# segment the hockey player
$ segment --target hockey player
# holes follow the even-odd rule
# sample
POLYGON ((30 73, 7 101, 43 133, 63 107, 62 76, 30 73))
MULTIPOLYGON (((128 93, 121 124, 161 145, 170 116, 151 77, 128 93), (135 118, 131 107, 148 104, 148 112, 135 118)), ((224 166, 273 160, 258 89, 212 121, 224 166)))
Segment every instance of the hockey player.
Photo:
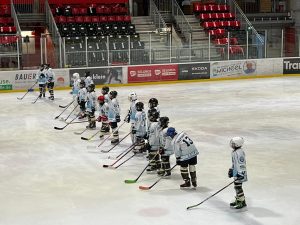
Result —
POLYGON ((181 175, 184 181, 184 183, 180 185, 180 188, 189 188, 191 185, 191 181, 193 186, 193 187, 197 187, 196 167, 197 161, 197 156, 199 153, 192 140, 187 136, 185 132, 177 133, 175 129, 176 128, 170 127, 167 130, 167 136, 171 137, 173 139, 172 140, 171 144, 175 154, 176 160, 177 165, 181 165, 180 166, 181 175), (189 176, 190 173, 190 178, 189 176))
POLYGON ((235 137, 230 140, 230 146, 233 150, 231 154, 232 158, 232 166, 229 170, 228 172, 228 176, 229 178, 233 177, 234 179, 234 188, 236 192, 236 196, 234 201, 230 203, 230 207, 234 208, 235 209, 241 209, 247 206, 246 203, 244 194, 242 186, 243 182, 247 182, 247 176, 246 163, 245 154, 242 148, 242 147, 244 143, 244 139, 241 137, 235 137))
POLYGON ((150 122, 148 126, 148 132, 147 130, 148 138, 148 143, 149 159, 149 163, 150 161, 149 167, 146 171, 151 172, 157 171, 157 172, 160 176, 162 172, 161 169, 161 164, 159 154, 159 131, 160 127, 158 123, 159 114, 155 108, 148 110, 148 118, 150 122))
POLYGON ((135 146, 133 152, 136 153, 143 153, 143 152, 145 148, 145 142, 144 137, 146 134, 146 114, 144 111, 144 104, 141 102, 137 102, 135 105, 136 112, 135 115, 134 122, 132 125, 132 129, 133 143, 135 143, 135 146))
POLYGON ((53 87, 54 89, 55 74, 50 66, 50 64, 45 64, 45 72, 47 79, 47 87, 50 95, 49 99, 52 100, 54 100, 54 92, 53 87))
POLYGON ((158 100, 156 98, 153 98, 149 99, 148 105, 149 109, 149 110, 154 108, 155 109, 156 109, 159 114, 160 112, 160 110, 158 106, 159 104, 158 105, 158 100))
POLYGON ((161 175, 167 177, 171 176, 170 163, 170 157, 173 153, 174 154, 171 144, 172 139, 168 136, 167 135, 167 131, 169 122, 169 118, 167 117, 160 117, 159 120, 160 130, 159 139, 159 143, 160 147, 159 152, 161 156, 162 170, 162 171, 161 175))
POLYGON ((94 84, 94 83, 89 71, 86 71, 85 74, 85 81, 84 79, 85 83, 86 88, 87 88, 91 85, 89 84, 94 84))
POLYGON ((101 90, 101 92, 105 99, 105 102, 109 102, 110 101, 109 94, 109 87, 107 86, 103 86, 101 90))
POLYGON ((40 67, 39 71, 37 73, 37 81, 39 85, 39 89, 40 95, 39 93, 39 98, 43 97, 41 96, 45 97, 45 91, 46 87, 47 79, 45 71, 44 65, 43 63, 40 67))
MULTIPOLYGON (((135 116, 137 109, 136 111, 137 96, 135 92, 131 92, 128 96, 128 100, 130 101, 130 110, 129 108, 128 113, 124 120, 126 122, 131 124, 131 135, 132 143, 135 143, 135 140, 134 135, 132 131, 133 131, 133 127, 136 119, 135 116)), ((144 103, 143 106, 142 111, 144 108, 144 103)))
POLYGON ((80 89, 78 93, 77 102, 79 104, 80 108, 80 114, 78 118, 78 119, 82 119, 86 117, 85 110, 86 109, 85 106, 87 98, 87 89, 85 88, 85 84, 84 80, 81 80, 80 83, 80 89))
POLYGON ((98 122, 102 122, 100 137, 101 139, 105 134, 109 133, 110 128, 108 120, 108 105, 105 101, 105 97, 103 95, 99 95, 101 96, 98 96, 99 110, 99 115, 97 119, 98 122))
POLYGON ((111 141, 112 144, 117 144, 119 141, 119 135, 117 130, 116 132, 117 127, 118 127, 117 123, 120 122, 120 109, 119 104, 117 98, 117 91, 110 91, 109 96, 110 101, 108 103, 109 110, 108 111, 108 119, 110 123, 111 129, 112 127, 113 137, 111 141))
POLYGON ((92 129, 96 128, 95 110, 96 108, 96 99, 97 99, 95 91, 95 86, 94 84, 90 84, 87 89, 88 94, 87 92, 86 110, 87 115, 88 113, 88 118, 89 124, 86 128, 92 129))

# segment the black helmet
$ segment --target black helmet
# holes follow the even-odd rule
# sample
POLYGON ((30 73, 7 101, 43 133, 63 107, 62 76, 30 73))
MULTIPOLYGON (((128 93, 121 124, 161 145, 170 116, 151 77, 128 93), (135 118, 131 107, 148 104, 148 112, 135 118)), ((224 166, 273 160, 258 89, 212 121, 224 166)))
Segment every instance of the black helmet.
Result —
POLYGON ((153 108, 158 106, 158 100, 155 98, 151 98, 149 101, 149 108, 153 108))
POLYGON ((87 89, 88 89, 88 92, 93 92, 95 89, 95 84, 90 84, 87 89))
POLYGON ((136 110, 138 111, 142 111, 144 109, 144 105, 143 102, 138 102, 134 105, 136 106, 136 110))
POLYGON ((116 98, 118 93, 116 92, 118 91, 111 91, 109 94, 111 99, 116 98))
POLYGON ((169 119, 168 117, 160 117, 159 119, 160 123, 160 127, 164 129, 164 128, 168 127, 169 119))
POLYGON ((80 88, 84 88, 85 86, 85 82, 86 81, 82 80, 80 82, 80 88))
POLYGON ((157 122, 157 120, 159 117, 159 112, 154 108, 150 109, 148 111, 148 117, 151 122, 157 122))
POLYGON ((103 95, 110 93, 109 92, 109 87, 107 86, 103 86, 101 92, 103 95))

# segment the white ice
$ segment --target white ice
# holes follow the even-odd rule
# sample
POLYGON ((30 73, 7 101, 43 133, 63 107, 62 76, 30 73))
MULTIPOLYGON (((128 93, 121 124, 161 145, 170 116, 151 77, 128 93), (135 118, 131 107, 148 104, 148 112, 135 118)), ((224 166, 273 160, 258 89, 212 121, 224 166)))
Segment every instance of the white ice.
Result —
MULTIPOLYGON (((171 125, 179 131, 186 131, 196 144, 200 152, 197 168, 198 183, 199 187, 195 190, 179 190, 182 181, 178 167, 174 169, 171 180, 163 179, 149 191, 139 190, 138 185, 150 186, 158 177, 152 174, 144 174, 136 184, 125 184, 124 179, 135 179, 147 163, 144 157, 134 158, 115 170, 103 168, 102 164, 110 164, 115 162, 107 156, 114 157, 130 145, 130 138, 126 139, 110 153, 99 153, 101 149, 107 149, 112 146, 108 140, 100 149, 92 148, 100 143, 99 137, 89 141, 80 140, 80 136, 73 133, 83 131, 86 124, 76 124, 68 126, 62 131, 53 129, 54 126, 62 127, 66 123, 54 119, 63 109, 57 107, 71 101, 70 91, 55 91, 56 101, 38 100, 35 105, 31 102, 37 97, 37 93, 30 93, 22 100, 16 100, 25 93, 14 93, 0 94, 0 122, 1 126, 0 141, 0 225, 117 225, 192 225, 196 224, 249 225, 300 225, 300 181, 299 177, 300 165, 300 91, 299 87, 300 77, 283 77, 278 78, 186 83, 142 86, 129 86, 112 88, 118 91, 123 119, 129 106, 127 96, 130 91, 135 91, 142 102, 146 104, 151 97, 158 98, 162 116, 169 116, 171 125), (233 186, 229 187, 193 210, 186 211, 186 207, 200 202, 232 181, 226 176, 231 163, 229 141, 232 136, 244 136, 249 181, 243 185, 248 206, 246 212, 236 212, 228 207, 235 194, 233 186)), ((128 133, 130 125, 126 124, 120 130, 120 138, 128 133)), ((89 137, 96 131, 87 131, 82 136, 89 137)), ((66 117, 70 112, 69 108, 61 117, 66 117)), ((100 93, 99 87, 96 94, 100 93)))

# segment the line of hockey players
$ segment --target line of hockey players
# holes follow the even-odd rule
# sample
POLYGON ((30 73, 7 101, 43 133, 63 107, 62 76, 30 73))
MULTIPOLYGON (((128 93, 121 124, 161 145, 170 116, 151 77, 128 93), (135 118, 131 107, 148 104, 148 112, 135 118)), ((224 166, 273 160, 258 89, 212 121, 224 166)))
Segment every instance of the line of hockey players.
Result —
POLYGON ((39 93, 40 91, 39 98, 44 97, 45 97, 46 89, 47 88, 49 92, 50 96, 49 97, 50 100, 54 100, 54 90, 53 92, 55 78, 55 74, 52 69, 51 70, 50 64, 42 64, 40 67, 40 68, 37 73, 37 82, 39 86, 39 93))
MULTIPOLYGON (((176 159, 176 164, 180 166, 180 170, 184 183, 179 186, 183 188, 197 187, 197 177, 196 173, 197 157, 199 153, 194 143, 188 135, 184 132, 179 132, 173 127, 169 127, 169 118, 166 116, 160 116, 159 104, 157 98, 151 98, 148 103, 148 110, 146 114, 143 102, 139 101, 136 93, 132 92, 127 96, 130 103, 129 109, 124 121, 131 124, 130 132, 132 143, 132 150, 135 155, 147 153, 149 164, 147 171, 150 173, 156 173, 160 176, 167 178, 171 176, 170 156, 174 154, 176 159)), ((97 97, 95 91, 95 86, 89 74, 87 74, 85 80, 80 80, 79 73, 73 74, 74 83, 72 92, 74 98, 80 107, 79 120, 87 116, 89 122, 88 129, 94 129, 97 121, 102 123, 101 128, 100 138, 109 133, 112 128, 112 136, 111 144, 119 144, 118 124, 120 121, 120 108, 117 97, 118 93, 114 90, 110 91, 108 86, 102 86, 101 95, 97 97), (96 120, 95 116, 96 109, 99 115, 96 120)), ((246 206, 242 185, 247 179, 245 154, 242 148, 244 141, 241 137, 235 137, 229 142, 232 149, 232 166, 229 170, 228 174, 229 178, 234 177, 234 182, 236 194, 236 200, 230 204, 232 208, 240 209, 246 206)))

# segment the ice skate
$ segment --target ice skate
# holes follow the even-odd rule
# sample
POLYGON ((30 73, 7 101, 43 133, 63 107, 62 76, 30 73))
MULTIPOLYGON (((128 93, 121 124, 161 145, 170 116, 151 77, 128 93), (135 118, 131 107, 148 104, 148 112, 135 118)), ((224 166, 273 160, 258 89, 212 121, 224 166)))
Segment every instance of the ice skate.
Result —
POLYGON ((180 186, 181 189, 190 188, 191 186, 190 180, 183 180, 186 182, 182 184, 180 186))

